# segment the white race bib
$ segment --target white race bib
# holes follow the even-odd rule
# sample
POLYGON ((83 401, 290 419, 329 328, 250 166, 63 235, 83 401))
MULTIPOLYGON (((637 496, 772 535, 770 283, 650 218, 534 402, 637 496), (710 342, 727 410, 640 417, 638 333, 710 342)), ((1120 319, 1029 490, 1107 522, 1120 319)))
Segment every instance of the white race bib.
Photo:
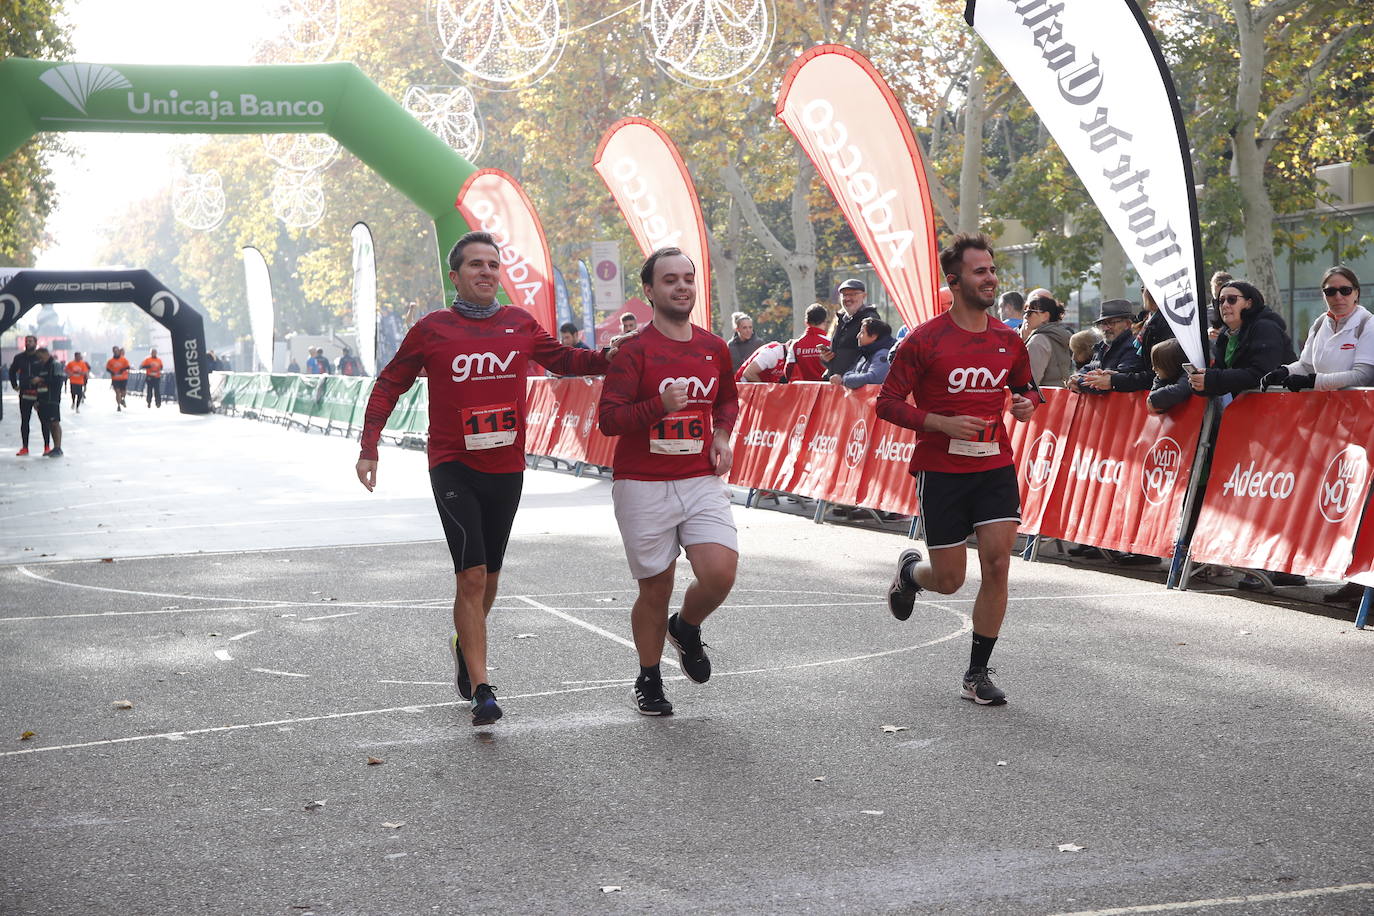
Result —
POLYGON ((513 445, 516 441, 519 425, 518 411, 514 403, 461 409, 461 424, 464 435, 464 446, 469 452, 513 445))

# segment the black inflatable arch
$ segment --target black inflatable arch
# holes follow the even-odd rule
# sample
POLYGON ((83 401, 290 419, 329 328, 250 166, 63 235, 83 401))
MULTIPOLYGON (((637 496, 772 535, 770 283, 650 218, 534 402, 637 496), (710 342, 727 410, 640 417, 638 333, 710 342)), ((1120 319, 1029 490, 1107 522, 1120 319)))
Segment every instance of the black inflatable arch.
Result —
POLYGON ((37 305, 89 302, 132 302, 170 331, 173 342, 173 358, 179 406, 182 413, 205 414, 211 411, 203 316, 145 270, 103 270, 57 271, 27 269, 16 272, 0 289, 0 334, 9 329, 27 312, 37 305))

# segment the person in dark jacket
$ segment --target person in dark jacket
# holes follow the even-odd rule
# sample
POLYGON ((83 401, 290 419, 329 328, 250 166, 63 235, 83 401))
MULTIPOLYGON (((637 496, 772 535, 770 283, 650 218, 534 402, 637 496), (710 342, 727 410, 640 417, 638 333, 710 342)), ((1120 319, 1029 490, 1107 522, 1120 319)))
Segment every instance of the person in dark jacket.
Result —
POLYGON ((1218 298, 1223 327, 1214 343, 1211 366, 1204 371, 1196 367, 1190 378, 1192 389, 1207 396, 1233 395, 1259 386, 1261 378, 1281 365, 1297 361, 1283 318, 1267 307, 1260 291, 1247 281, 1233 280, 1223 287, 1218 298))
POLYGON ((1138 391, 1152 388, 1156 378, 1152 365, 1151 355, 1155 346, 1175 336, 1172 328, 1147 289, 1143 285, 1140 289, 1144 310, 1134 333, 1134 345, 1142 363, 1142 368, 1134 372, 1119 372, 1111 378, 1112 391, 1138 391))
POLYGON ((866 318, 881 318, 876 308, 866 304, 866 285, 861 281, 852 277, 840 284, 839 291, 842 309, 837 313, 829 349, 821 352, 821 358, 826 364, 826 377, 843 375, 854 367, 860 356, 860 346, 858 338, 862 323, 866 318))
POLYGON ((1157 344, 1149 351, 1154 377, 1147 400, 1147 409, 1154 414, 1162 414, 1185 403, 1194 395, 1188 374, 1182 369, 1186 357, 1181 344, 1177 339, 1168 339, 1157 344))
POLYGON ((8 379, 13 389, 20 392, 20 415, 21 449, 17 454, 22 456, 28 454, 28 444, 31 421, 31 416, 35 408, 35 398, 26 395, 32 393, 28 381, 32 374, 37 346, 37 336, 27 334, 24 339, 24 349, 15 355, 8 370, 8 379))
POLYGON ((1135 339, 1131 329, 1134 322, 1134 306, 1129 300, 1113 299, 1101 302, 1099 317, 1094 323, 1103 338, 1094 349, 1093 358, 1080 373, 1070 379, 1069 388, 1080 393, 1106 393, 1113 390, 1113 375, 1124 373, 1132 374, 1141 372, 1147 365, 1135 348, 1135 339))
POLYGON ((869 385, 881 385, 886 378, 890 367, 890 352, 896 344, 890 325, 878 318, 867 318, 862 322, 858 340, 860 347, 860 357, 852 369, 842 376, 830 375, 830 383, 856 389, 869 385))
POLYGON ((733 366, 733 371, 737 372, 746 361, 752 355, 766 343, 755 335, 753 319, 744 312, 736 312, 732 314, 734 333, 727 343, 731 355, 733 366))

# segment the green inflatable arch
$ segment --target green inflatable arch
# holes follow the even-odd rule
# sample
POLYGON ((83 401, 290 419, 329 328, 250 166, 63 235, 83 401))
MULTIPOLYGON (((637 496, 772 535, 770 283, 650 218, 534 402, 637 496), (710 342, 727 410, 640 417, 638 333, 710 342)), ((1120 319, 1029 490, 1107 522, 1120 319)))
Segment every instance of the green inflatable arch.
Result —
POLYGON ((429 131, 351 63, 222 67, 114 65, 7 58, 0 61, 0 160, 7 157, 37 133, 48 131, 180 133, 327 133, 430 216, 435 224, 442 282, 449 287, 445 257, 450 246, 469 228, 454 205, 460 189, 475 167, 429 131))

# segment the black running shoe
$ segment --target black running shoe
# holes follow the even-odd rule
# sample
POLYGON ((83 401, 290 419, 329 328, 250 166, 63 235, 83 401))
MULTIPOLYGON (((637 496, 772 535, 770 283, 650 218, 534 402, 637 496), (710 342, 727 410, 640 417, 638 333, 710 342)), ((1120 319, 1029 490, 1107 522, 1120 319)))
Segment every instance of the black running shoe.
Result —
POLYGON ((680 615, 675 613, 668 620, 667 639, 677 652, 680 665, 685 675, 695 683, 707 683, 711 674, 711 663, 704 651, 705 645, 701 640, 700 628, 687 624, 680 620, 680 615))
POLYGON ((1007 695, 992 682, 989 676, 995 669, 983 667, 969 669, 963 677, 961 697, 971 700, 980 705, 1004 705, 1007 701, 1007 695))
POLYGON ((909 563, 918 562, 923 559, 923 555, 917 549, 907 549, 901 553, 895 574, 888 591, 888 606, 893 616, 897 619, 903 621, 907 620, 913 612, 915 597, 922 589, 908 583, 902 573, 909 563))
POLYGON ((60 447, 55 447, 45 453, 45 456, 52 458, 62 457, 64 453, 60 447))
POLYGON ((471 712, 473 726, 480 726, 492 724, 501 718, 503 714, 494 697, 494 688, 487 684, 480 684, 476 687, 472 700, 471 712))
POLYGON ((642 675, 636 679, 634 687, 634 695, 637 708, 640 714, 647 716, 669 716, 673 714, 673 706, 665 697, 661 678, 648 678, 642 675))
POLYGON ((455 689, 460 698, 471 701, 473 697, 472 687, 465 661, 458 643, 458 637, 455 631, 451 636, 449 642, 449 650, 455 664, 455 689))

